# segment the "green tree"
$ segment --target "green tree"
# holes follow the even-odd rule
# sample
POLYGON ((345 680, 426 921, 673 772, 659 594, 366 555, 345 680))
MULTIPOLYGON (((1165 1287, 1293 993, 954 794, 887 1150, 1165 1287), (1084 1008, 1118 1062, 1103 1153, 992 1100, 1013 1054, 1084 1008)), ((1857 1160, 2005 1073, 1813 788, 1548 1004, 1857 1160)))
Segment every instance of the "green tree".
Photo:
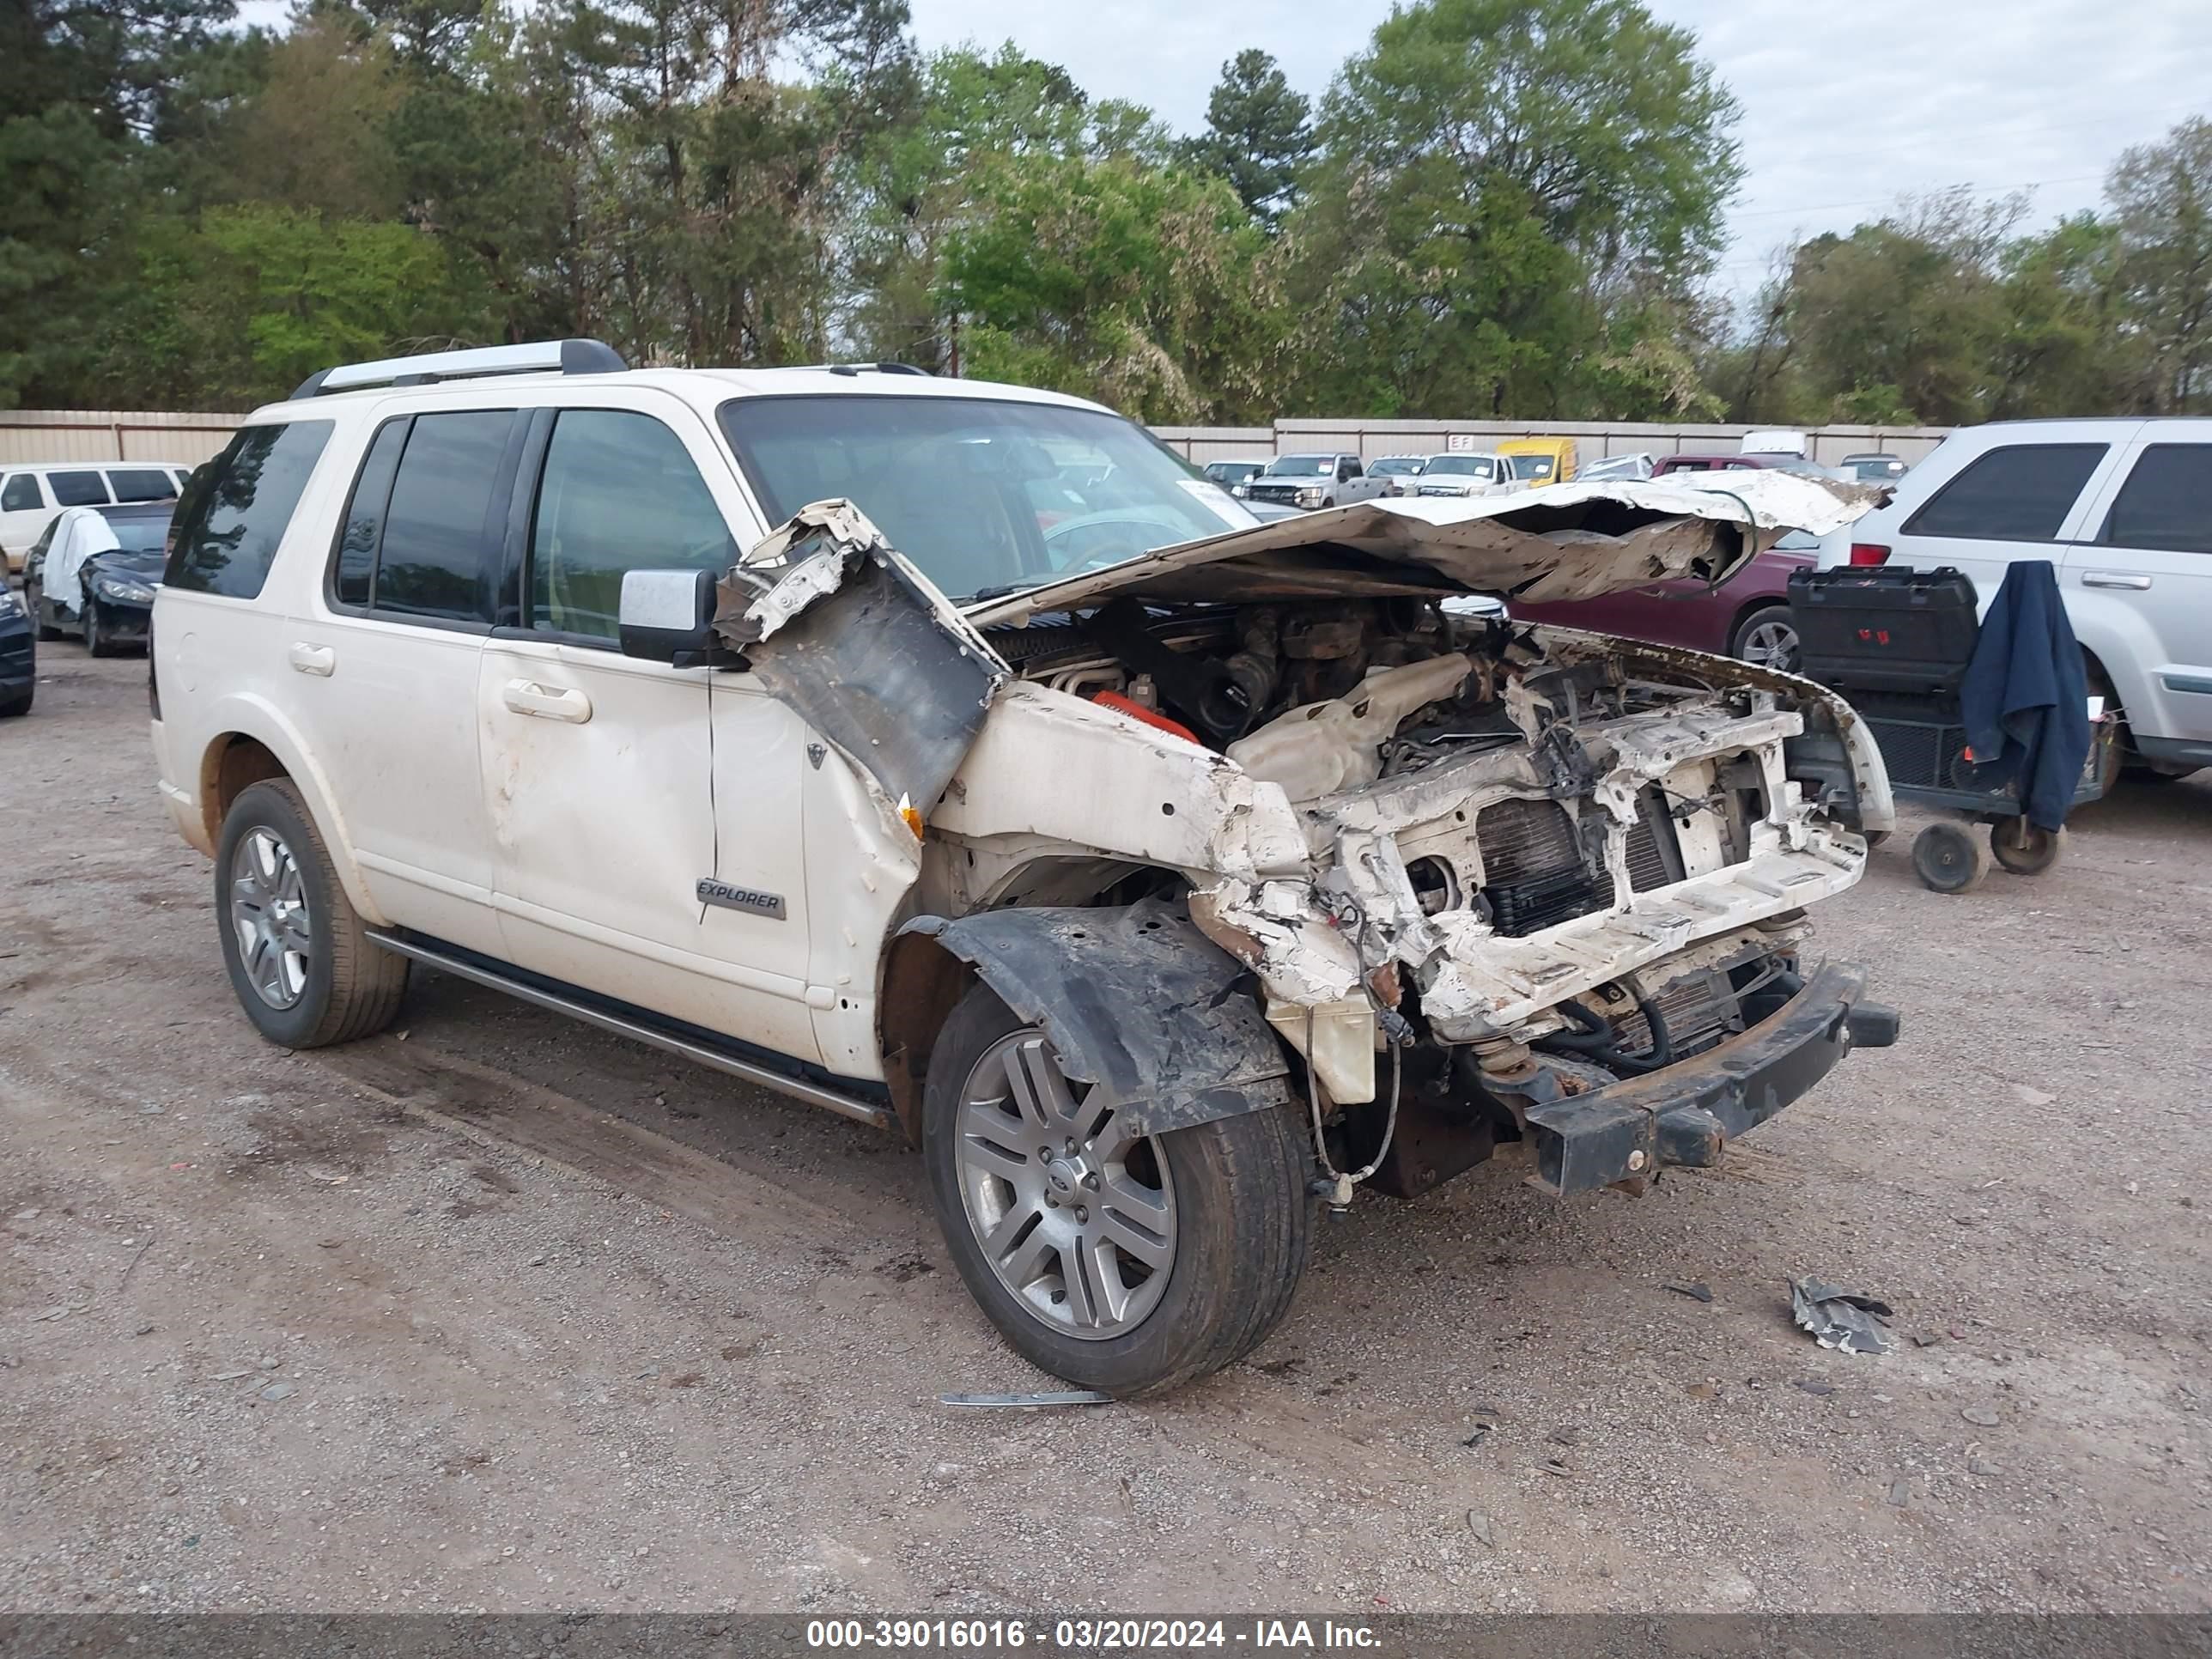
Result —
POLYGON ((1139 419, 1169 422, 1253 419, 1273 409, 1273 362, 1282 326, 1281 306, 1265 265, 1266 240, 1224 181, 1124 156, 1075 156, 994 159, 974 182, 975 211, 949 234, 943 252, 939 305, 964 319, 968 371, 977 376, 1048 386, 1097 398, 1139 419))
POLYGON ((1309 205, 1287 225, 1292 303, 1314 322, 1298 399, 1303 406, 1395 415, 1574 415, 1596 412, 1608 386, 1627 376, 1649 391, 1679 380, 1672 368, 1655 374, 1654 344, 1635 352, 1660 319, 1688 306, 1687 286, 1720 245, 1720 212, 1737 179, 1734 102, 1697 57, 1688 33, 1660 24, 1634 0, 1417 0, 1376 27, 1370 50, 1352 58, 1326 100, 1309 205))
POLYGON ((1272 228, 1291 207, 1299 175, 1316 148, 1309 99, 1291 88, 1273 56, 1261 50, 1247 49, 1223 65, 1220 79, 1210 94, 1206 129, 1186 147, 1187 158, 1195 165, 1226 177, 1250 214, 1272 228))
POLYGON ((2109 178, 2106 191, 2119 237, 2121 273, 2134 323, 2142 331, 2148 354, 2149 404, 2162 413, 2212 409, 2212 120, 2199 116, 2180 123, 2162 143, 2125 151, 2109 178))

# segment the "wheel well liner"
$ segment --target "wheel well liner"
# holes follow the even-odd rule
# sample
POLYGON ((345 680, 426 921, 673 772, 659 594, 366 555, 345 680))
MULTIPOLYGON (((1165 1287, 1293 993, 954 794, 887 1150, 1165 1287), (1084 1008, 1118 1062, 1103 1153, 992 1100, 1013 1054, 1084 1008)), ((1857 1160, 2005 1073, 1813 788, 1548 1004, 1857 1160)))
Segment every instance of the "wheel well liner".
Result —
POLYGON ((252 783, 290 776, 285 765, 270 748, 256 738, 234 732, 209 745, 203 760, 199 799, 211 842, 220 836, 223 819, 235 798, 252 783))
POLYGON ((894 1102, 913 1135, 929 1042, 973 977, 979 978, 1021 1016, 1046 1030, 1067 1077, 1102 1090, 1140 1133, 1158 1133, 1285 1103, 1289 1065, 1281 1043, 1261 1014, 1248 969, 1200 933, 1180 904, 1151 898, 1125 908, 1009 908, 951 919, 926 915, 909 921, 895 941, 886 977, 885 1045, 894 1102), (915 963, 910 952, 933 949, 937 963, 915 963))

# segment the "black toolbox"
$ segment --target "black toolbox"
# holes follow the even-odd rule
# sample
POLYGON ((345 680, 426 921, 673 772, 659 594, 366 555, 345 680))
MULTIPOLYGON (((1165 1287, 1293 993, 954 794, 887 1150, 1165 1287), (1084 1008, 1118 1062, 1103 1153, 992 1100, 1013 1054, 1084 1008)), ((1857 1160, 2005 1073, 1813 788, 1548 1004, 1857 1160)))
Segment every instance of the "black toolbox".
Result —
POLYGON ((1799 674, 1836 690, 1948 695, 1956 691, 1973 653, 1978 630, 1976 593, 1970 579, 1952 567, 1921 571, 1905 568, 1847 567, 1793 571, 1786 589, 1800 647, 1799 674))

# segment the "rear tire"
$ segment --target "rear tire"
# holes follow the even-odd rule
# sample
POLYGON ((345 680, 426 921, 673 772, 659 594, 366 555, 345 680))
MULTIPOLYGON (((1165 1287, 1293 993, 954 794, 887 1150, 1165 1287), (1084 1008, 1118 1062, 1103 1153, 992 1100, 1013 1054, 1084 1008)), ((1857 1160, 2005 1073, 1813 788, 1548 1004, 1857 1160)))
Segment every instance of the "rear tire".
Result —
POLYGON ((1962 824, 1946 822, 1931 824, 1919 832, 1911 847, 1911 859, 1916 873, 1925 886, 1938 892, 1956 893, 1969 890, 1983 880, 1992 863, 1989 847, 1962 824))
POLYGON ((323 838, 291 781, 277 778, 256 783, 241 791, 225 817, 216 856, 216 908, 224 961, 235 993, 251 1021, 268 1041, 292 1049, 318 1047, 374 1035, 396 1018, 407 985, 409 961, 374 945, 347 896, 323 838))
POLYGON ((1115 1155, 1109 1114, 1094 1117, 1085 1111, 1085 1086, 1061 1077, 1048 1040, 980 984, 952 1012, 933 1048, 925 1092, 922 1145, 933 1199, 950 1255, 972 1296, 1014 1349, 1051 1375, 1122 1398, 1163 1392, 1230 1364, 1257 1346, 1286 1313, 1308 1257, 1313 1203, 1307 1189, 1312 1155, 1289 1110, 1273 1106, 1129 1142, 1115 1155), (1076 1218, 1135 1214, 1141 1205, 1115 1200, 1133 1183, 1139 1197, 1164 1200, 1146 1214, 1148 1237, 1167 1241, 1156 1267, 1120 1250, 1100 1269, 1076 1218), (1131 1270, 1146 1273, 1133 1289, 1126 1282, 1131 1270), (1068 1285, 1070 1261, 1082 1285, 1068 1285))
POLYGON ((0 718, 15 717, 27 714, 33 706, 35 685, 27 687, 16 696, 0 704, 0 718))

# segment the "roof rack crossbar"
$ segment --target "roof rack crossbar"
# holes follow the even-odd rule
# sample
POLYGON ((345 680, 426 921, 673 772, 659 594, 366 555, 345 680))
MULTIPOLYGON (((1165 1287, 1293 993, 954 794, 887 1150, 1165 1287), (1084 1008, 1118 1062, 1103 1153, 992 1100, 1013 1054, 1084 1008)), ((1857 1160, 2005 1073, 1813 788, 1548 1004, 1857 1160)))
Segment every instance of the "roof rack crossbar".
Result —
POLYGON ((424 354, 333 367, 312 374, 290 395, 294 400, 370 387, 428 385, 447 380, 535 373, 580 374, 621 372, 628 367, 619 353, 599 340, 573 338, 514 345, 477 348, 424 354))

